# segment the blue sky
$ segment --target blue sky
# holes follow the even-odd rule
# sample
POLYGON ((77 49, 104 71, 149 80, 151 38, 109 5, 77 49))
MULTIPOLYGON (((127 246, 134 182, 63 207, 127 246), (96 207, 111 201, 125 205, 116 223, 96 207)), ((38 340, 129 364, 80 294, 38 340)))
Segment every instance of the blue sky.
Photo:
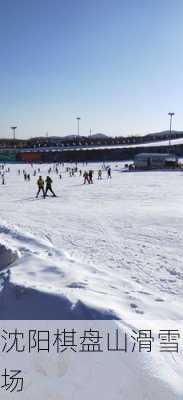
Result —
POLYGON ((93 133, 100 132, 114 135, 140 134, 168 129, 168 111, 175 111, 173 129, 183 130, 183 5, 183 0, 120 0, 0 0, 0 137, 11 136, 10 125, 18 125, 17 136, 24 137, 39 135, 62 135, 76 132, 76 117, 81 116, 80 134, 88 134, 91 127, 93 133))

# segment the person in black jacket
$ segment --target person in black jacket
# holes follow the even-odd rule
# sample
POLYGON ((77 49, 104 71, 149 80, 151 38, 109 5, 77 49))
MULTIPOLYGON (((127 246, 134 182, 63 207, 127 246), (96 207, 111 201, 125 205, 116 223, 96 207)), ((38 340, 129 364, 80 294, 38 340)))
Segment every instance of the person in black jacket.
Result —
POLYGON ((57 197, 56 196, 52 188, 52 179, 48 176, 47 176, 45 181, 46 183, 46 187, 44 197, 46 197, 48 191, 50 191, 53 195, 53 197, 57 197))
POLYGON ((107 170, 107 177, 111 179, 111 169, 110 166, 107 170))
POLYGON ((89 183, 92 184, 93 184, 93 171, 91 170, 89 170, 89 175, 88 173, 89 179, 89 183))

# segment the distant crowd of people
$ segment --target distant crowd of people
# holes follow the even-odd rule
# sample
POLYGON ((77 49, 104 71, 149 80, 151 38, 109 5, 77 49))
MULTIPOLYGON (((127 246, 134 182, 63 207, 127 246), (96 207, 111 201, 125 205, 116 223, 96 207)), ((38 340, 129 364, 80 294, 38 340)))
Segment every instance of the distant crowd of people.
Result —
MULTIPOLYGON (((83 176, 84 180, 83 184, 89 183, 87 184, 93 184, 93 179, 94 171, 90 169, 91 170, 87 171, 85 169, 83 176)), ((111 169, 109 166, 107 169, 107 178, 110 178, 111 180, 111 169)), ((102 171, 100 168, 98 171, 98 180, 102 180, 102 171)))
MULTIPOLYGON (((31 182, 31 176, 36 177, 38 174, 38 178, 36 182, 37 186, 36 198, 38 198, 40 194, 45 198, 50 192, 54 198, 56 195, 52 187, 53 181, 50 175, 54 173, 54 174, 58 175, 59 179, 62 179, 62 172, 64 167, 64 163, 56 163, 49 167, 47 171, 47 175, 45 179, 42 176, 40 167, 37 167, 31 163, 32 171, 27 172, 25 168, 24 169, 18 168, 18 175, 23 177, 25 182, 31 182), (62 171, 61 169, 62 166, 62 171)), ((94 184, 94 170, 90 169, 82 171, 82 169, 79 169, 77 163, 73 166, 69 166, 67 165, 65 169, 65 173, 70 177, 74 177, 79 175, 79 177, 83 178, 83 184, 94 184)), ((97 179, 102 181, 104 170, 107 175, 107 179, 111 179, 111 167, 103 164, 97 172, 97 179)), ((10 172, 10 168, 6 168, 5 163, 0 166, 0 176, 2 180, 2 184, 5 184, 5 174, 10 172)), ((87 162, 82 164, 87 167, 87 162)))
POLYGON ((10 172, 10 168, 8 167, 7 169, 3 163, 1 166, 0 164, 0 173, 1 181, 2 185, 5 185, 5 174, 11 173, 10 172))

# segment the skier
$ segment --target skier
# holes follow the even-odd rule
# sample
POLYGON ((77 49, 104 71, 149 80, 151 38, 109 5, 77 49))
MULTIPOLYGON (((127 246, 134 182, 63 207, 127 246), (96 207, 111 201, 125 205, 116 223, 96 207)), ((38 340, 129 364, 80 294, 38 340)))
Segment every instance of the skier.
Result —
POLYGON ((87 181, 89 184, 89 176, 87 171, 85 171, 83 175, 84 179, 83 185, 84 183, 85 185, 87 181))
POLYGON ((88 173, 89 179, 89 183, 92 184, 93 184, 93 171, 91 170, 89 170, 89 175, 88 173))
POLYGON ((50 191, 53 195, 53 197, 57 197, 56 196, 53 190, 52 189, 52 180, 48 175, 45 181, 46 183, 46 187, 44 197, 46 197, 48 191, 50 191))
POLYGON ((45 197, 44 186, 44 179, 43 181, 42 176, 39 176, 39 179, 37 180, 38 190, 36 197, 37 199, 41 190, 43 193, 43 197, 45 197))
POLYGON ((109 167, 107 171, 107 177, 111 179, 111 168, 109 167))
POLYGON ((102 178, 102 173, 101 168, 98 172, 98 180, 101 180, 102 178))

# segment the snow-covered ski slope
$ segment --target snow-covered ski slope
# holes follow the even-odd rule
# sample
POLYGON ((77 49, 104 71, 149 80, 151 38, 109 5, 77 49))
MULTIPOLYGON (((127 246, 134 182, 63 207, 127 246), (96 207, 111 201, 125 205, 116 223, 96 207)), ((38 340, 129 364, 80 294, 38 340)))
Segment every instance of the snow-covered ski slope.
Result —
MULTIPOLYGON (((11 269, 11 282, 31 288, 38 289, 51 293, 65 295, 74 302, 79 300, 84 303, 88 303, 95 307, 99 306, 119 317, 138 317, 143 314, 147 318, 166 318, 167 313, 170 318, 182 318, 181 302, 183 285, 182 249, 183 207, 183 172, 176 171, 121 173, 121 163, 112 165, 112 179, 108 180, 104 171, 102 181, 97 181, 97 164, 91 165, 95 172, 93 185, 83 185, 83 178, 77 174, 73 177, 68 176, 62 166, 62 179, 52 172, 53 187, 58 197, 35 198, 37 177, 32 176, 32 166, 20 166, 31 173, 31 182, 24 182, 23 175, 18 176, 18 166, 10 166, 11 170, 4 180, 6 184, 0 186, 0 242, 16 250, 19 257, 11 269)), ((46 177, 48 165, 41 165, 41 175, 46 177)))
MULTIPOLYGON (((183 171, 162 171, 122 173, 122 163, 111 163, 112 171, 112 179, 108 180, 104 171, 102 181, 97 181, 97 171, 102 165, 93 163, 84 168, 81 164, 77 167, 82 170, 91 168, 95 170, 93 185, 83 185, 83 178, 78 175, 71 177, 65 172, 65 166, 60 168, 62 179, 52 172, 53 188, 59 197, 35 198, 37 189, 36 182, 38 175, 33 177, 33 167, 22 165, 10 165, 10 173, 5 176, 5 185, 0 185, 0 319, 109 319, 116 318, 116 322, 124 332, 131 320, 133 328, 148 320, 152 330, 157 329, 157 321, 161 320, 165 329, 171 329, 171 319, 182 329, 183 257, 183 171), (18 168, 24 169, 31 174, 31 182, 25 182, 22 175, 18 175, 18 168)), ((140 389, 142 381, 147 378, 153 394, 135 397, 140 400, 157 398, 175 400, 183 397, 182 375, 183 371, 183 360, 181 352, 178 363, 173 355, 161 355, 155 360, 142 358, 141 363, 145 369, 134 381, 140 389), (161 368, 157 369, 159 361, 161 368)), ((139 361, 132 357, 122 371, 129 375, 130 368, 138 367, 139 361)), ((134 387, 127 387, 124 392, 128 399, 134 398, 134 387)), ((49 165, 40 165, 42 177, 46 177, 49 165)))

